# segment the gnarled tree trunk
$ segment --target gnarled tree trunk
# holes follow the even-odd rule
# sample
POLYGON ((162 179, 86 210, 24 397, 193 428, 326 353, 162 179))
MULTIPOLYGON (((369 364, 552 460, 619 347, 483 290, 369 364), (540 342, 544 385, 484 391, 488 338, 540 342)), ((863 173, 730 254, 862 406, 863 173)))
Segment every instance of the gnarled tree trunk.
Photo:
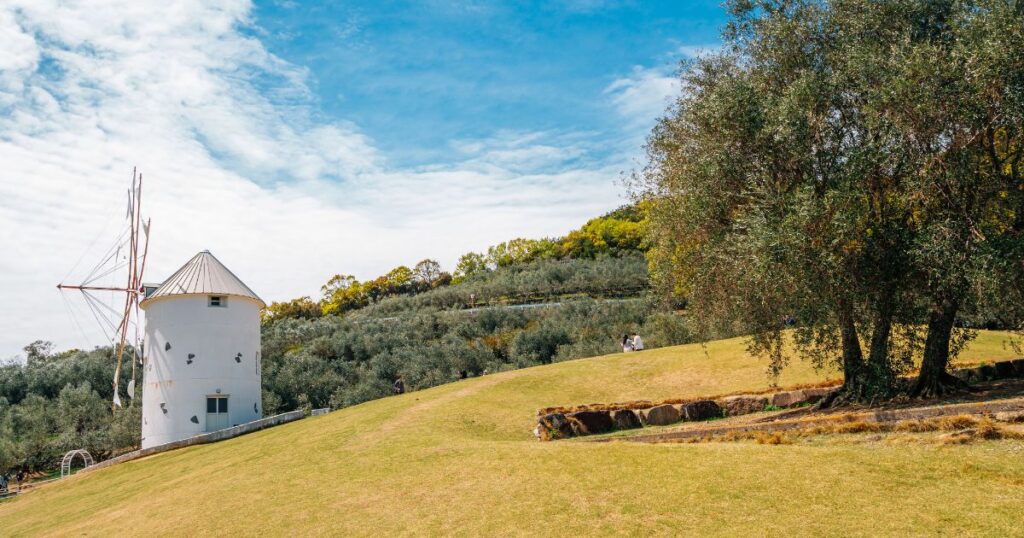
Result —
POLYGON ((965 387, 965 383, 949 374, 947 370, 949 359, 951 336, 959 306, 958 301, 947 297, 938 301, 930 315, 921 370, 917 380, 911 392, 911 396, 932 397, 937 397, 965 387))
POLYGON ((892 313, 888 301, 884 301, 879 306, 879 310, 873 326, 866 371, 865 382, 868 396, 874 399, 892 397, 895 377, 889 358, 889 344, 892 328, 892 313))
POLYGON ((863 381, 865 366, 852 308, 844 301, 840 301, 837 307, 837 319, 839 326, 842 351, 843 384, 840 390, 832 392, 816 405, 820 408, 827 408, 842 402, 859 400, 864 391, 863 381))

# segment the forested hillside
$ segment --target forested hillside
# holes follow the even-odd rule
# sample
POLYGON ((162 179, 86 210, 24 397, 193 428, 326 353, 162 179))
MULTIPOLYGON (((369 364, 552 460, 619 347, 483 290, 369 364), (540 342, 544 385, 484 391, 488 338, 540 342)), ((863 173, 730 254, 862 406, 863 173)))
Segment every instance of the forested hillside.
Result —
MULTIPOLYGON (((470 376, 614 352, 625 333, 640 332, 650 347, 689 342, 689 333, 680 315, 659 308, 649 297, 643 231, 646 221, 642 210, 632 205, 593 220, 562 238, 534 240, 516 239, 462 257, 452 273, 444 271, 436 261, 424 260, 411 269, 401 266, 363 283, 348 275, 337 275, 324 285, 319 301, 305 297, 268 306, 263 317, 262 344, 264 407, 265 415, 297 408, 343 407, 392 394, 392 383, 401 375, 410 391, 454 381, 461 373, 470 376)), ((26 346, 26 360, 0 364, 0 471, 21 466, 39 470, 53 468, 66 450, 84 447, 101 459, 139 445, 139 404, 121 395, 126 407, 110 413, 114 357, 110 347, 54 352, 45 341, 26 346)), ((124 369, 120 386, 127 387, 131 372, 124 369)))
MULTIPOLYGON (((85 447, 97 458, 103 458, 139 444, 141 413, 138 406, 128 406, 111 413, 112 386, 115 364, 112 347, 100 347, 90 351, 73 350, 57 353, 52 353, 52 346, 45 342, 34 342, 25 348, 26 362, 12 361, 0 365, 0 473, 18 467, 39 470, 51 469, 58 465, 61 456, 68 450, 85 447)), ((131 368, 122 370, 121 387, 126 386, 131 376, 131 368)))

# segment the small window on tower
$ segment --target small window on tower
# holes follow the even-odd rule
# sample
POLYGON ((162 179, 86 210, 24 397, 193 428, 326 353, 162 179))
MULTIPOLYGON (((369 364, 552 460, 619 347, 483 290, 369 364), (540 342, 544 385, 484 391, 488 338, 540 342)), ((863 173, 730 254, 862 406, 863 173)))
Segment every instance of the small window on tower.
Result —
POLYGON ((227 307, 227 298, 223 296, 209 296, 209 307, 227 307))

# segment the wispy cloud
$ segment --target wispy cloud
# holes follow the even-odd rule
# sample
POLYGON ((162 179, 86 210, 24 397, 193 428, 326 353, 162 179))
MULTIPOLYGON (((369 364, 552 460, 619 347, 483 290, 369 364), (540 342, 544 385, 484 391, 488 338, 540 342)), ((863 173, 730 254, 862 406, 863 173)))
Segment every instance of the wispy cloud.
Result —
POLYGON ((629 75, 615 80, 605 90, 619 114, 637 128, 646 131, 654 120, 663 115, 679 88, 679 82, 675 74, 667 69, 648 68, 637 66, 629 75))
POLYGON ((680 81, 678 70, 681 61, 691 59, 718 52, 722 48, 719 43, 679 45, 665 54, 660 64, 655 66, 634 66, 631 72, 617 78, 605 88, 604 92, 616 112, 625 120, 627 128, 632 134, 627 144, 639 148, 639 142, 650 130, 658 118, 664 115, 680 92, 680 81))

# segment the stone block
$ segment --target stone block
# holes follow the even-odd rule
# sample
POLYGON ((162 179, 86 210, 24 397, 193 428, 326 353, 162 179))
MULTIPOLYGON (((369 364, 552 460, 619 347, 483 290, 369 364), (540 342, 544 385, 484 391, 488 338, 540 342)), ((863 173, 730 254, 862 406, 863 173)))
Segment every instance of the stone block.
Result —
POLYGON ((578 421, 582 427, 581 434, 597 434, 609 432, 613 429, 613 423, 609 411, 593 410, 588 411, 581 411, 568 415, 578 421))
POLYGON ((957 378, 966 383, 972 382, 973 378, 972 373, 970 369, 958 369, 951 372, 951 375, 957 378))
POLYGON ((807 401, 807 398, 803 390, 795 390, 784 392, 776 393, 771 396, 770 402, 773 406, 782 408, 789 407, 803 403, 807 401))
POLYGON ((753 396, 742 395, 726 397, 717 402, 720 407, 724 409, 726 416, 735 416, 759 412, 763 411, 765 407, 769 404, 769 399, 765 396, 753 396))
POLYGON ((681 418, 680 412, 673 405, 661 405, 641 411, 641 417, 645 425, 655 426, 672 424, 678 422, 681 418))
POLYGON ((980 366, 977 367, 967 368, 963 370, 967 378, 967 383, 975 383, 986 380, 986 374, 984 369, 980 366))
POLYGON ((1024 377, 1024 358, 1020 358, 1022 359, 1017 359, 1010 361, 1014 369, 1015 375, 1017 377, 1024 377))
POLYGON ((683 414, 686 421, 698 421, 707 420, 713 418, 718 418, 722 416, 722 408, 712 400, 704 400, 702 401, 690 402, 682 406, 683 414))
POLYGON ((997 373, 996 368, 992 365, 983 365, 976 368, 980 375, 980 380, 985 381, 995 379, 997 378, 997 373))
POLYGON ((813 404, 818 402, 837 389, 830 387, 821 387, 817 388, 803 389, 802 392, 804 393, 807 402, 813 404))
POLYGON ((537 437, 543 440, 552 440, 571 437, 575 435, 575 433, 570 422, 563 413, 552 413, 542 416, 538 421, 537 437))
POLYGON ((1005 379, 1015 377, 1015 369, 1011 362, 1012 361, 1003 361, 995 363, 994 367, 996 371, 996 375, 998 379, 1005 379))
POLYGON ((612 412, 612 420, 614 424, 614 428, 620 430, 633 429, 642 427, 641 421, 635 412, 629 409, 623 409, 612 412))

